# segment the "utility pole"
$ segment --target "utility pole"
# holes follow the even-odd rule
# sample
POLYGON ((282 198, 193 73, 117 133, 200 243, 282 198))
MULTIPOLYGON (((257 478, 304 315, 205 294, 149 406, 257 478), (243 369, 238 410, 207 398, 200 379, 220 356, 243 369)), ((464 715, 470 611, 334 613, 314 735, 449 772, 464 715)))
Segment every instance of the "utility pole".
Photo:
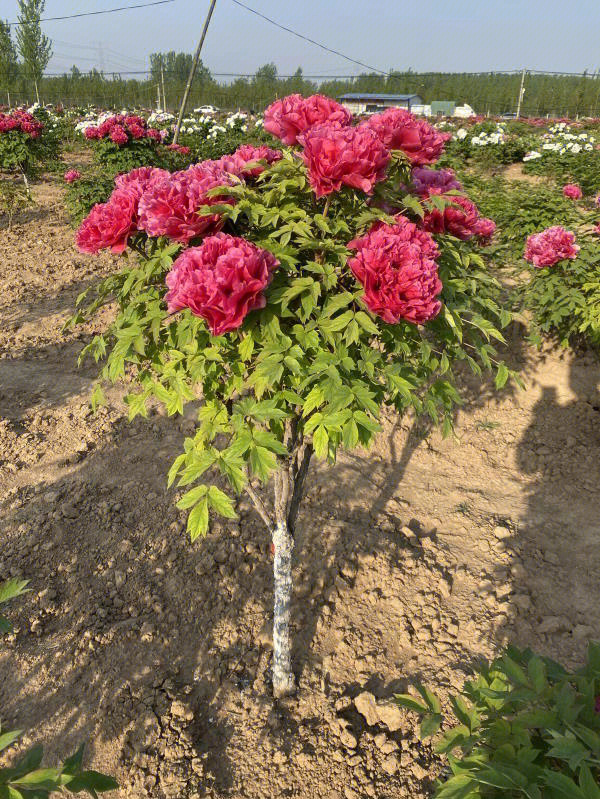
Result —
POLYGON ((160 64, 161 72, 162 97, 162 110, 166 112, 167 108, 166 107, 165 86, 164 77, 164 68, 163 57, 161 53, 161 60, 160 64))
POLYGON ((518 100, 517 107, 516 116, 517 120, 520 117, 522 100, 525 91, 524 87, 525 73, 525 68, 522 71, 520 87, 518 100))
POLYGON ((180 128, 195 74, 200 57, 201 50, 203 45, 216 2, 216 0, 211 0, 207 15, 204 24, 200 39, 195 53, 194 58, 182 100, 178 118, 176 125, 173 140, 173 144, 177 143, 180 128))
POLYGON ((161 111, 161 101, 160 84, 158 83, 156 84, 157 92, 157 111, 161 111))

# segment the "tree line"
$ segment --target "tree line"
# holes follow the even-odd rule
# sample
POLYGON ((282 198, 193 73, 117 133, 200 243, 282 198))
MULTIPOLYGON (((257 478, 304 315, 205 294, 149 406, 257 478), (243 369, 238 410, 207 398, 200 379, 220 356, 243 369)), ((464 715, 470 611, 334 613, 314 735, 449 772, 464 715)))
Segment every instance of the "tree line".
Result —
MULTIPOLYGON (((89 104, 106 108, 166 106, 167 110, 175 111, 179 105, 192 62, 192 54, 172 51, 151 53, 149 57, 150 71, 141 77, 93 70, 83 72, 76 66, 61 76, 44 75, 52 53, 52 43, 41 31, 40 18, 45 8, 45 0, 18 0, 19 13, 14 42, 9 24, 0 21, 0 102, 29 103, 35 100, 57 104, 85 106, 89 104)), ((209 104, 225 109, 260 111, 274 99, 296 92, 307 96, 318 91, 333 97, 349 92, 370 92, 397 94, 417 93, 426 104, 438 99, 470 104, 479 114, 499 114, 516 111, 522 73, 458 73, 395 71, 386 74, 366 73, 353 77, 315 80, 305 76, 301 67, 292 75, 281 76, 273 63, 264 64, 253 75, 236 77, 232 80, 218 80, 201 61, 192 87, 188 108, 209 104)), ((529 116, 600 116, 600 70, 590 74, 564 75, 526 73, 522 113, 529 116)))

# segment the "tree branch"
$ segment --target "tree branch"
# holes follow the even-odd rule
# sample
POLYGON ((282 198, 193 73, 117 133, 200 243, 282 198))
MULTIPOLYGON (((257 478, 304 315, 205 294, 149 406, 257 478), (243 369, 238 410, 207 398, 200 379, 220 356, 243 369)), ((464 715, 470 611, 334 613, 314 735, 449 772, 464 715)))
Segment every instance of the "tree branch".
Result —
POLYGON ((275 521, 269 513, 265 505, 253 488, 248 480, 245 486, 245 490, 253 503, 256 510, 271 533, 275 525, 275 521))
POLYGON ((313 449, 311 443, 305 443, 302 448, 300 461, 300 451, 298 454, 298 460, 300 465, 295 469, 295 473, 293 479, 293 491, 289 507, 288 516, 288 527, 293 536, 300 504, 303 496, 304 486, 309 467, 313 449))

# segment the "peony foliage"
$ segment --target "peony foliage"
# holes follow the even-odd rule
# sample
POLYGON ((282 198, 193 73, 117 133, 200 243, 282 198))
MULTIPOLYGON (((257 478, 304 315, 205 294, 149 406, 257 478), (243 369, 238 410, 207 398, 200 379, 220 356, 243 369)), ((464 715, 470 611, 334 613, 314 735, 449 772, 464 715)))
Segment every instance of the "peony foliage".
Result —
MULTIPOLYGON (((182 414, 185 404, 201 398, 196 430, 170 469, 168 480, 183 492, 177 507, 187 511, 191 540, 208 532, 211 516, 236 517, 236 496, 246 491, 269 530, 283 527, 293 535, 311 457, 334 463, 340 450, 369 446, 380 429, 382 408, 426 414, 450 434, 454 409, 461 401, 456 366, 466 364, 477 374, 491 369, 500 388, 511 374, 495 350, 511 317, 501 306, 499 286, 478 250, 482 219, 447 174, 425 180, 432 191, 415 190, 423 181, 423 168, 441 148, 438 134, 413 117, 400 115, 401 130, 394 135, 392 118, 383 126, 354 125, 346 110, 329 100, 293 96, 277 102, 265 113, 265 126, 292 144, 275 153, 270 148, 243 152, 168 175, 146 172, 121 179, 105 207, 95 207, 78 232, 78 246, 87 253, 109 248, 128 255, 123 268, 100 284, 90 305, 82 294, 73 323, 82 321, 115 300, 119 312, 107 331, 94 337, 82 353, 103 362, 102 379, 113 382, 131 375, 134 385, 126 397, 130 419, 148 414, 150 401, 161 402, 169 415, 182 414), (385 139, 408 147, 391 151, 376 130, 385 128, 385 139), (434 213, 447 224, 423 224, 434 213)), ((94 393, 94 404, 103 401, 100 383, 94 393)))

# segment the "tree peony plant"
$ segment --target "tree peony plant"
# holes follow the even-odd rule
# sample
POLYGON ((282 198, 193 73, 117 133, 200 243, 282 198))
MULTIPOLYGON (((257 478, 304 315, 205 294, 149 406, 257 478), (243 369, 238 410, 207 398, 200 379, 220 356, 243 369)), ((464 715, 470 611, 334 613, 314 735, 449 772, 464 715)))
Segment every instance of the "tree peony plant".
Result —
MULTIPOLYGON (((105 304, 116 300, 120 312, 108 331, 95 337, 83 352, 107 361, 101 375, 112 382, 134 372, 134 390, 126 397, 130 418, 147 414, 151 397, 163 402, 169 415, 181 414, 186 402, 202 399, 197 428, 170 469, 168 482, 186 489, 177 506, 189 512, 188 527, 192 540, 207 533, 211 514, 236 517, 235 496, 245 491, 272 536, 274 559, 273 691, 279 697, 294 691, 289 623, 292 588, 292 555, 298 514, 312 457, 334 463, 339 450, 368 446, 380 429, 378 418, 383 406, 430 415, 448 435, 459 394, 455 379, 455 364, 465 362, 477 373, 494 368, 498 388, 506 382, 510 371, 496 357, 493 340, 504 341, 500 330, 512 317, 498 305, 499 287, 476 250, 477 242, 427 231, 422 223, 431 203, 442 210, 456 202, 456 195, 419 198, 405 189, 413 184, 411 159, 399 151, 391 152, 369 128, 349 126, 345 117, 306 126, 322 113, 339 113, 333 106, 316 103, 311 116, 295 97, 278 101, 278 134, 289 139, 292 113, 295 146, 278 152, 244 149, 221 162, 205 162, 180 173, 154 178, 149 171, 119 178, 118 205, 90 212, 78 235, 79 246, 89 253, 100 246, 120 249, 126 236, 131 255, 122 271, 101 283, 95 300, 71 320, 82 321, 105 304), (228 494, 207 479, 216 474, 231 488, 228 494), (119 193, 133 189, 134 209, 119 193)), ((432 143, 437 135, 418 124, 420 139, 432 143)), ((93 394, 94 404, 103 400, 100 385, 93 394)))

